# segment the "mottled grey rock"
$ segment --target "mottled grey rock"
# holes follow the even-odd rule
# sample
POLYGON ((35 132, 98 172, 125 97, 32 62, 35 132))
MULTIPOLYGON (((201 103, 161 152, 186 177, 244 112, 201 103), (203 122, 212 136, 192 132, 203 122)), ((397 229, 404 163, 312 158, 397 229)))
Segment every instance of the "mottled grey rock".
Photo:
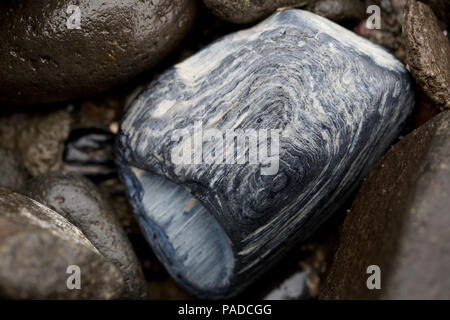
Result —
POLYGON ((428 96, 437 103, 442 110, 450 108, 450 44, 447 38, 441 31, 436 17, 430 8, 423 3, 413 0, 408 0, 405 10, 404 24, 403 29, 407 51, 407 62, 410 71, 428 96))
POLYGON ((158 1, 144 0, 116 0, 112 1, 88 0, 73 1, 67 0, 24 0, 22 1, 2 1, 0 5, 0 30, 0 75, 0 101, 9 104, 29 104, 55 102, 83 96, 106 90, 113 86, 124 82, 156 65, 181 42, 190 29, 195 16, 195 0, 162 0, 158 1), (76 29, 74 17, 78 12, 68 6, 78 5, 81 20, 79 25, 80 29, 76 29))
POLYGON ((301 6, 313 1, 315 0, 273 0, 269 1, 259 0, 203 0, 206 6, 216 15, 220 18, 226 21, 239 24, 243 24, 255 22, 264 18, 265 18, 274 12, 277 8, 295 6, 301 6))
POLYGON ((24 194, 56 211, 78 227, 96 248, 121 271, 126 285, 126 289, 123 294, 123 298, 139 299, 147 297, 147 286, 139 263, 132 248, 111 207, 104 199, 95 185, 85 178, 70 174, 60 174, 56 173, 38 177, 28 181, 24 189, 24 194))
POLYGON ((68 137, 71 129, 72 117, 66 110, 59 110, 45 115, 36 115, 27 120, 17 132, 15 137, 16 147, 22 159, 24 166, 32 177, 54 171, 60 171, 63 167, 63 159, 64 142, 68 137))
POLYGON ((120 272, 95 249, 78 228, 74 226, 54 211, 33 200, 0 187, 0 296, 4 298, 21 299, 112 299, 119 298, 124 289, 124 285, 120 272), (73 273, 67 273, 68 267, 73 265, 78 266, 81 272, 81 289, 69 290, 67 286, 68 277, 73 273))
MULTIPOLYGON (((413 106, 414 96, 409 75, 402 64, 383 49, 326 19, 302 10, 283 10, 254 27, 225 37, 166 72, 143 91, 131 105, 121 124, 117 140, 118 160, 122 178, 127 186, 130 199, 147 238, 168 270, 187 290, 201 297, 224 297, 236 294, 270 266, 297 241, 307 238, 337 209, 399 133, 413 106), (224 152, 244 160, 244 164, 225 164, 211 161, 220 158, 211 151, 221 149, 220 140, 207 138, 203 143, 204 157, 198 162, 177 162, 179 148, 188 147, 187 152, 192 151, 189 136, 177 136, 184 127, 188 134, 199 134, 198 121, 205 130, 213 128, 224 134, 228 130, 243 138, 241 130, 273 130, 279 134, 279 164, 277 172, 267 173, 267 163, 250 164, 244 153, 224 152)), ((276 146, 276 138, 271 135, 272 140, 259 142, 260 151, 263 145, 276 146)))
POLYGON ((13 190, 16 190, 20 189, 27 178, 27 174, 20 157, 17 152, 4 148, 0 147, 0 186, 13 190))
POLYGON ((450 111, 442 113, 409 135, 392 148, 365 181, 344 223, 334 261, 321 292, 322 299, 450 299, 450 217, 449 213, 450 201, 450 111), (368 290, 366 283, 369 276, 366 272, 369 265, 378 265, 381 271, 381 290, 368 290))

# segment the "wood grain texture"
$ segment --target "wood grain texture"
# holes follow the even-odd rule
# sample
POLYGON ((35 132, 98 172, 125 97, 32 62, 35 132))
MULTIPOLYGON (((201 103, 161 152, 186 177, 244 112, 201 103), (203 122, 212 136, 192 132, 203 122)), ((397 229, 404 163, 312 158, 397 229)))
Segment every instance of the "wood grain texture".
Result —
POLYGON ((209 298, 229 297, 239 292, 271 265, 295 243, 311 235, 342 203, 398 135, 413 106, 414 95, 409 75, 401 63, 383 49, 328 20, 302 10, 285 10, 275 14, 253 28, 224 37, 190 58, 167 71, 145 89, 133 102, 122 122, 117 142, 118 161, 122 178, 127 186, 131 202, 149 241, 168 270, 184 287, 197 296, 209 298), (241 129, 280 129, 280 159, 278 172, 274 175, 261 175, 261 165, 188 164, 175 166, 171 160, 172 134, 176 129, 192 127, 196 121, 202 121, 204 128, 215 128, 223 131, 241 129))

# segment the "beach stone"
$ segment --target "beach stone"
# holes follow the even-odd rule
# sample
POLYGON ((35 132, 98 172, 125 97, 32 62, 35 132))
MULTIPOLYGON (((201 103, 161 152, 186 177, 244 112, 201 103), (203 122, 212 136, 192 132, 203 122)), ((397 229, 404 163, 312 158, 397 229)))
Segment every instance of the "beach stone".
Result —
POLYGON ((62 170, 63 166, 63 159, 64 143, 67 139, 71 130, 72 118, 69 112, 65 110, 59 110, 43 115, 36 115, 28 119, 14 137, 16 142, 16 147, 22 159, 24 166, 31 176, 36 176, 50 172, 62 170))
POLYGON ((367 5, 365 0, 318 0, 320 1, 315 1, 307 5, 305 9, 314 13, 320 15, 329 19, 333 21, 339 22, 352 21, 361 21, 365 17, 367 5))
POLYGON ((277 9, 283 7, 296 6, 300 6, 313 1, 314 0, 273 0, 269 1, 259 0, 203 0, 206 6, 216 15, 220 18, 226 21, 239 24, 243 24, 252 23, 267 17, 277 9))
POLYGON ((420 2, 413 0, 408 0, 407 4, 405 8, 403 32, 407 49, 407 62, 410 71, 416 80, 422 87, 425 93, 433 100, 437 103, 441 110, 450 109, 450 44, 448 40, 441 30, 436 17, 431 9, 426 5, 420 2))
POLYGON ((125 232, 128 236, 133 235, 138 235, 142 237, 142 234, 131 207, 128 200, 125 186, 118 177, 102 181, 98 186, 102 194, 111 205, 114 209, 114 213, 119 221, 121 226, 125 232))
POLYGON ((80 230, 71 224, 64 218, 52 210, 35 201, 4 188, 0 188, 0 296, 9 299, 115 299, 119 298, 124 288, 124 284, 120 273, 117 268, 102 256, 98 252, 80 230), (69 276, 73 273, 68 272, 70 266, 78 266, 80 270, 80 281, 81 288, 70 290, 67 285, 69 276))
POLYGON ((392 147, 385 157, 370 174, 364 183, 346 219, 341 232, 337 251, 321 293, 321 299, 450 299, 450 217, 449 213, 450 171, 450 111, 445 111, 434 118, 392 147), (372 264, 380 267, 381 290, 369 290, 366 284, 369 275, 366 271, 372 264))
POLYGON ((159 1, 117 0, 112 1, 90 0, 71 1, 67 0, 24 0, 0 2, 0 30, 0 72, 2 76, 0 80, 0 102, 13 105, 46 103, 60 101, 85 96, 109 89, 113 86, 122 83, 155 66, 177 46, 189 31, 195 17, 196 3, 190 0, 163 0, 159 1), (81 17, 78 25, 76 16, 81 17))
POLYGON ((403 65, 384 49, 325 18, 306 11, 292 9, 278 12, 254 27, 225 36, 183 62, 172 67, 147 86, 131 104, 122 121, 116 141, 119 172, 136 215, 148 241, 171 275, 193 295, 208 298, 228 297, 237 294, 274 263, 295 244, 311 236, 349 197, 372 166, 399 135, 414 105, 414 93, 410 77, 403 65), (274 134, 279 133, 279 149, 270 152, 279 162, 270 167, 260 156, 260 162, 253 163, 246 158, 251 151, 235 151, 236 144, 227 144, 228 160, 210 151, 224 149, 220 141, 228 140, 227 131, 237 135, 241 140, 249 138, 244 130, 266 134, 271 130, 271 138, 258 143, 274 148, 277 144, 274 134), (201 159, 192 159, 192 137, 199 134, 203 151, 193 150, 201 159), (207 129, 216 129, 217 139, 208 137, 207 129), (179 160, 180 148, 183 154, 187 147, 186 158, 179 160))
POLYGON ((78 227, 96 248, 121 271, 126 287, 122 297, 132 299, 142 299, 147 297, 147 286, 141 268, 130 243, 119 223, 110 205, 103 197, 96 186, 87 179, 73 174, 66 174, 54 173, 34 178, 27 182, 24 190, 24 194, 56 211, 78 227))
POLYGON ((430 7, 433 11, 436 16, 448 26, 450 26, 450 1, 446 0, 423 0, 420 2, 422 2, 430 7))

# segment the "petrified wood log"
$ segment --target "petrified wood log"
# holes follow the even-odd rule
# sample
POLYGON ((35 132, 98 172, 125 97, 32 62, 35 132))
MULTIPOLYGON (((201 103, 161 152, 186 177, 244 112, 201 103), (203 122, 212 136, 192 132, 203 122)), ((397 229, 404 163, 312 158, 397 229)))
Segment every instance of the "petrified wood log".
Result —
POLYGON ((133 102, 122 122, 117 142, 118 160, 122 178, 127 185, 130 199, 147 238, 168 270, 184 287, 197 296, 209 298, 229 297, 240 291, 273 263, 295 243, 311 235, 340 205, 366 174, 372 165, 398 135, 413 106, 413 92, 409 75, 401 63, 383 49, 328 20, 302 10, 285 10, 275 14, 253 28, 224 37, 185 61, 173 67, 148 86, 133 102), (227 149, 227 138, 218 137, 217 132, 225 134, 231 132, 250 136, 248 146, 227 149), (252 162, 255 142, 261 154, 271 151, 278 163, 252 162), (258 138, 265 137, 264 130, 271 130, 266 143, 248 133, 256 130, 258 138), (180 161, 178 154, 193 150, 192 155, 180 161), (202 137, 201 144, 195 143, 197 135, 202 137), (235 163, 226 159, 235 155, 235 163))

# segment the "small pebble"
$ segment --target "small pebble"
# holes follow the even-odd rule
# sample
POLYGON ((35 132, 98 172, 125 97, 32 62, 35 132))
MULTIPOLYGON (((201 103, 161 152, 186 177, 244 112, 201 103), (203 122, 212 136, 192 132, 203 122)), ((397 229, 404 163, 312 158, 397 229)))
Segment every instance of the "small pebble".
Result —
POLYGON ((436 17, 430 8, 423 3, 413 0, 408 0, 405 10, 403 33, 404 34, 407 51, 407 62, 410 68, 411 73, 427 95, 435 102, 441 110, 450 109, 450 43, 441 30, 436 17))

